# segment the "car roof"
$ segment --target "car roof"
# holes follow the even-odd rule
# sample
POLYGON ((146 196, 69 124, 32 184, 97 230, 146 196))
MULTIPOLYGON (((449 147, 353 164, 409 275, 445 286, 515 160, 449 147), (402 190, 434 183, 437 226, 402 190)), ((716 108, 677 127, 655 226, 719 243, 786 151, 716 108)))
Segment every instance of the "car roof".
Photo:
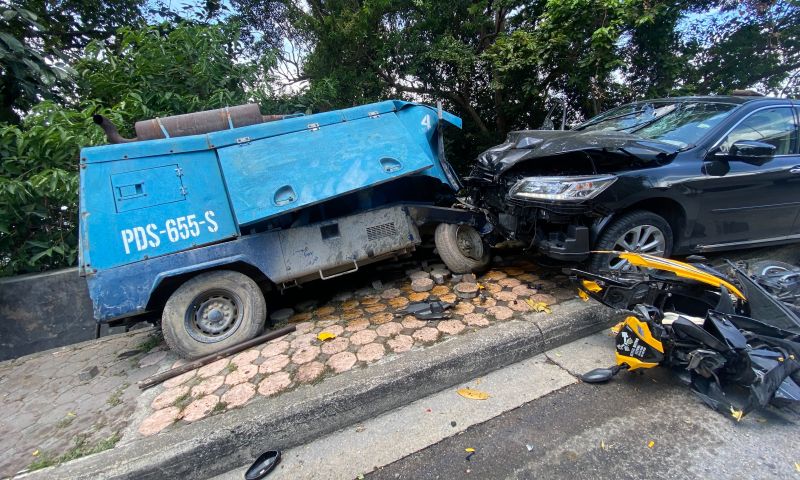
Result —
POLYGON ((634 103, 659 102, 704 102, 727 103, 739 105, 756 101, 760 102, 780 104, 793 104, 789 99, 763 96, 759 95, 708 95, 704 96, 687 96, 650 99, 633 102, 634 103))

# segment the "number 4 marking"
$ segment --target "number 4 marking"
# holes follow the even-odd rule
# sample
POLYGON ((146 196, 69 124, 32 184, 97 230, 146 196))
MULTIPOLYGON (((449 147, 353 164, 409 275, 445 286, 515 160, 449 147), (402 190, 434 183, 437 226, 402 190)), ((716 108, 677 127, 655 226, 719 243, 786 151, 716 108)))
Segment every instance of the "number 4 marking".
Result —
POLYGON ((431 126, 431 120, 430 115, 425 115, 421 121, 421 125, 422 125, 427 129, 425 130, 430 130, 431 126))

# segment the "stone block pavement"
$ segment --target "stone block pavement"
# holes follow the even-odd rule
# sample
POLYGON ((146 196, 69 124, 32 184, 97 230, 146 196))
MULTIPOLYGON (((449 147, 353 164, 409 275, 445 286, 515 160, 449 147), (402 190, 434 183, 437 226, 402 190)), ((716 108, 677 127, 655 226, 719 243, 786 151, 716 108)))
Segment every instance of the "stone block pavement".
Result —
MULTIPOLYGON (((387 361, 412 349, 416 350, 508 320, 532 309, 531 302, 552 305, 576 296, 565 276, 520 260, 500 264, 477 279, 470 276, 450 276, 442 265, 423 266, 389 282, 365 280, 367 285, 353 290, 328 291, 322 303, 320 293, 299 294, 294 304, 273 313, 279 325, 288 321, 297 325, 296 332, 181 375, 142 393, 135 382, 183 363, 161 341, 152 328, 114 336, 0 363, 0 401, 6 413, 0 421, 0 479, 30 467, 35 468, 78 457, 198 421, 213 421, 213 417, 262 397, 275 396, 303 385, 311 385, 333 375, 387 361), (432 295, 454 305, 447 320, 423 321, 403 312, 408 303, 424 301, 432 295), (321 341, 322 332, 333 338, 321 341)), ((331 282, 325 288, 348 284, 331 282)))

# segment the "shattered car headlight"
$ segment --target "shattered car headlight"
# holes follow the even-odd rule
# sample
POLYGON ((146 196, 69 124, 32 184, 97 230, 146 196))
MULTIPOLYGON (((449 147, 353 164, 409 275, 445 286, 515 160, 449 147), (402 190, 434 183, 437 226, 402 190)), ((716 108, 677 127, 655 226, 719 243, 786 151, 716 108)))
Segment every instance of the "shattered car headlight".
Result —
POLYGON ((519 180, 510 190, 510 196, 520 199, 528 199, 576 202, 593 198, 611 185, 618 177, 608 175, 606 176, 580 176, 558 177, 526 177, 519 180))

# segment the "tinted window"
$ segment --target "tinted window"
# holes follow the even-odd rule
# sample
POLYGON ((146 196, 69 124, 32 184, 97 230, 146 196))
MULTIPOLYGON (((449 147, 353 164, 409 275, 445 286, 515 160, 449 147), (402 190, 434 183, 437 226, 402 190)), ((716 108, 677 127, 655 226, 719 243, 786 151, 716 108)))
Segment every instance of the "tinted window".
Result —
POLYGON ((736 105, 716 103, 683 103, 675 111, 665 115, 646 126, 632 132, 636 135, 669 143, 682 147, 693 145, 704 136, 712 128, 725 118, 734 109, 736 105))
POLYGON ((682 148, 692 145, 705 136, 708 131, 731 113, 737 106, 732 104, 709 102, 678 102, 660 101, 658 102, 644 102, 626 105, 606 112, 576 127, 575 130, 607 130, 626 131, 638 136, 670 143, 682 148))
POLYGON ((775 155, 782 155, 797 153, 797 140, 798 126, 792 109, 787 107, 777 107, 757 111, 747 117, 726 136, 720 146, 721 152, 728 152, 733 143, 744 140, 758 141, 768 143, 776 147, 775 155))

